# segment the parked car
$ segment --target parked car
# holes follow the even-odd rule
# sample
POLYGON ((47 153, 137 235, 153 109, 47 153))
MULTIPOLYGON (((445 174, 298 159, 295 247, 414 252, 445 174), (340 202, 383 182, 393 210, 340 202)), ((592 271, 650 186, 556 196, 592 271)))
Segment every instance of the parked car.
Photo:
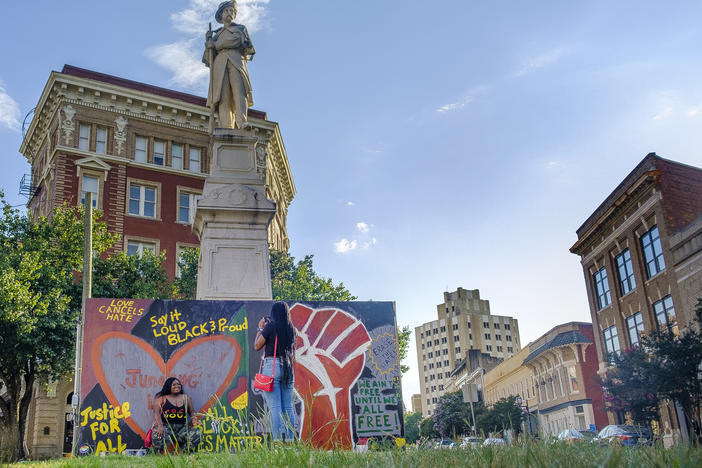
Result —
POLYGON ((591 442, 593 438, 597 435, 594 431, 586 430, 567 429, 558 434, 557 439, 559 441, 576 442, 591 442))
POLYGON ((642 426, 622 425, 608 425, 600 431, 594 441, 602 445, 615 444, 625 446, 652 445, 653 435, 651 430, 642 426))
POLYGON ((460 445, 460 447, 465 448, 475 448, 479 447, 483 444, 483 440, 481 438, 473 437, 465 437, 462 441, 460 445))
POLYGON ((450 439, 442 439, 437 443, 436 448, 453 448, 455 447, 455 443, 450 439))
POLYGON ((505 440, 501 438, 497 438, 494 437, 490 438, 486 438, 482 445, 485 446, 501 446, 505 445, 505 440))

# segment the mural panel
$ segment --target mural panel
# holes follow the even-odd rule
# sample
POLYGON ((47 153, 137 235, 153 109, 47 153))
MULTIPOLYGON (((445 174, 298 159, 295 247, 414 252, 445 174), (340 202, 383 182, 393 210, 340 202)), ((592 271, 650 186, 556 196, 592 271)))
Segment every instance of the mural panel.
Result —
MULTIPOLYGON (((202 419, 202 451, 233 451, 241 447, 260 444, 267 427, 263 399, 252 383, 253 376, 258 370, 261 352, 253 352, 256 325, 261 317, 268 316, 273 301, 159 301, 128 299, 90 299, 87 304, 83 354, 79 445, 87 446, 96 453, 140 448, 153 420, 152 401, 168 376, 178 376, 202 419)), ((350 447, 358 437, 379 436, 400 437, 403 432, 402 408, 394 304, 387 302, 290 303, 292 321, 298 332, 295 377, 295 405, 300 436, 319 447, 350 447)))

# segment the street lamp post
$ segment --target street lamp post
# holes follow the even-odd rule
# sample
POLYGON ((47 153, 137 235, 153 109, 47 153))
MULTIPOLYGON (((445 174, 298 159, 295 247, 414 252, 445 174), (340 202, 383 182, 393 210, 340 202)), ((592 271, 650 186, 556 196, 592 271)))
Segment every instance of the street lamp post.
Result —
POLYGON ((524 408, 525 411, 527 416, 528 427, 528 431, 530 436, 532 435, 531 425, 531 421, 529 409, 528 400, 523 400, 521 396, 519 395, 518 395, 515 400, 515 405, 521 408, 519 409, 524 408), (521 404, 524 403, 524 405, 521 404))

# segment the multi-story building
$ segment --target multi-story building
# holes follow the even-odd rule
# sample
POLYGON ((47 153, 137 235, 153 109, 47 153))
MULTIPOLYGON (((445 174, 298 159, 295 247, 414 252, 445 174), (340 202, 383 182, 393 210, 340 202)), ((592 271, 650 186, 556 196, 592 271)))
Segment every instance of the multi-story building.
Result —
MULTIPOLYGON (((638 344, 642 334, 652 330, 666 328, 677 334, 684 331, 695 317, 694 310, 698 298, 702 297, 702 169, 664 159, 653 153, 647 155, 595 210, 577 231, 578 239, 569 251, 580 256, 583 269, 595 335, 600 375, 606 374, 609 364, 608 355, 638 344)), ((678 428, 679 420, 672 405, 664 405, 661 411, 664 427, 678 428)), ((611 422, 621 422, 624 415, 610 416, 611 422)))
POLYGON ((411 397, 412 412, 417 413, 422 413, 422 403, 421 394, 413 394, 411 397))
MULTIPOLYGON (((121 236, 112 251, 123 251, 136 255, 147 249, 155 252, 166 251, 165 269, 171 277, 176 276, 178 254, 182 249, 200 245, 191 228, 197 200, 202 191, 209 168, 209 111, 204 98, 67 65, 59 72, 52 72, 40 98, 20 149, 31 165, 31 178, 24 178, 21 188, 30 198, 27 206, 36 214, 45 214, 64 202, 73 205, 83 203, 86 192, 92 192, 94 207, 103 211, 108 228, 121 236)), ((258 161, 261 177, 265 177, 268 197, 276 201, 277 211, 269 227, 269 243, 278 250, 287 250, 289 243, 286 228, 287 209, 296 192, 278 123, 269 121, 263 111, 249 110, 250 122, 259 140, 258 161)))
POLYGON ((521 348, 517 320, 511 317, 491 315, 488 300, 480 299, 479 290, 466 290, 459 287, 455 292, 444 292, 444 303, 437 305, 438 319, 415 328, 415 333, 422 402, 423 417, 431 416, 440 397, 447 392, 451 381, 451 374, 458 362, 466 357, 469 350, 476 349, 494 357, 503 358, 511 356, 521 348))
POLYGON ((521 396, 524 411, 528 408, 528 417, 523 425, 525 431, 544 436, 555 436, 564 429, 588 429, 592 427, 601 428, 607 424, 601 388, 597 381, 597 354, 594 345, 593 327, 591 323, 573 322, 557 326, 485 374, 484 378, 486 406, 492 405, 501 399, 513 396, 521 396))
MULTIPOLYGON (((209 111, 204 98, 67 65, 59 72, 52 72, 42 93, 20 149, 31 165, 31 176, 23 179, 21 189, 29 198, 28 207, 34 214, 46 214, 64 202, 74 206, 84 203, 86 192, 92 192, 94 208, 102 210, 109 230, 120 236, 110 252, 125 251, 131 255, 138 255, 145 250, 166 251, 165 270, 172 277, 177 275, 177 259, 182 249, 199 245, 199 240, 192 231, 195 208, 210 167, 209 140, 209 111)), ((258 139, 257 154, 257 170, 266 183, 267 196, 276 202, 276 211, 268 230, 269 243, 277 250, 287 250, 289 246, 286 224, 288 208, 295 194, 295 188, 279 126, 261 111, 249 110, 249 121, 258 139)), ((72 380, 35 387, 27 429, 26 444, 34 457, 55 456, 70 450, 72 380)))

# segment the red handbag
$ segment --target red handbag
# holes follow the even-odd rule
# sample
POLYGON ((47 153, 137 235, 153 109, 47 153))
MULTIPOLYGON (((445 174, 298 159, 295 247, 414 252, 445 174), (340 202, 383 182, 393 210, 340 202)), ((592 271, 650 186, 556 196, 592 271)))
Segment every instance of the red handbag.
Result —
POLYGON ((147 433, 144 440, 144 447, 146 448, 150 448, 152 444, 152 440, 153 426, 147 433))
MULTIPOLYGON (((275 362, 274 363, 271 375, 269 376, 261 373, 263 361, 264 357, 262 356, 259 368, 259 373, 255 374, 254 388, 259 389, 266 392, 270 392, 273 390, 274 378, 275 362)), ((274 354, 273 359, 275 360, 277 348, 277 335, 275 339, 274 350, 274 354)))

